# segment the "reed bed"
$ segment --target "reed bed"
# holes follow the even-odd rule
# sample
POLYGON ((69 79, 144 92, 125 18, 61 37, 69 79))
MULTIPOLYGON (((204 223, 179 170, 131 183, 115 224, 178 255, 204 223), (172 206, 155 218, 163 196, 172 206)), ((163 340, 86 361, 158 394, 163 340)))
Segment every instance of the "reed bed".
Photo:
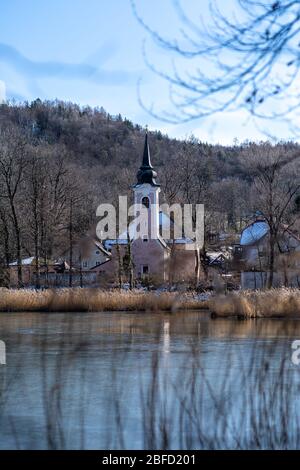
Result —
POLYGON ((300 315, 300 290, 291 288, 279 288, 275 289, 267 290, 245 291, 233 292, 226 295, 215 296, 210 302, 210 308, 213 314, 217 316, 224 317, 234 316, 246 318, 296 317, 300 315))
POLYGON ((98 311, 175 311, 178 309, 200 309, 209 307, 208 301, 199 300, 192 294, 184 294, 165 292, 160 293, 154 292, 112 290, 113 291, 105 291, 98 289, 75 288, 38 290, 25 289, 15 290, 0 288, 0 311, 5 312, 12 311, 71 312, 98 311))
POLYGON ((300 315, 300 289, 284 288, 265 290, 230 292, 226 295, 218 295, 207 300, 199 299, 195 293, 161 292, 128 291, 118 290, 104 291, 100 289, 74 288, 40 290, 26 289, 21 289, 17 290, 0 288, 0 312, 17 311, 66 312, 105 311, 167 311, 208 309, 217 317, 232 317, 249 318, 296 317, 300 315))

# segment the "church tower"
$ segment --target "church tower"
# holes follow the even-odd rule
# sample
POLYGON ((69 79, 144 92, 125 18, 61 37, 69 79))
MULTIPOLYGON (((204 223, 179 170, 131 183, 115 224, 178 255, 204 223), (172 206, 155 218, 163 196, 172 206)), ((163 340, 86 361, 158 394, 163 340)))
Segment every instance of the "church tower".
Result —
POLYGON ((143 155, 142 164, 137 174, 137 183, 133 186, 134 196, 134 204, 141 204, 148 209, 148 234, 149 238, 159 238, 159 201, 160 185, 156 183, 157 174, 154 169, 151 163, 149 146, 148 141, 148 134, 146 132, 143 155))

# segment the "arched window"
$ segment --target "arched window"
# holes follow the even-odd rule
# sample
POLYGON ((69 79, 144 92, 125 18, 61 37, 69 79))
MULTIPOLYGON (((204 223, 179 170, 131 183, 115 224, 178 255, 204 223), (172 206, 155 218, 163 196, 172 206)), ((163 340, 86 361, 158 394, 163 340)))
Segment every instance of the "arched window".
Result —
POLYGON ((148 197, 143 197, 142 200, 142 205, 148 209, 150 205, 150 202, 148 197))

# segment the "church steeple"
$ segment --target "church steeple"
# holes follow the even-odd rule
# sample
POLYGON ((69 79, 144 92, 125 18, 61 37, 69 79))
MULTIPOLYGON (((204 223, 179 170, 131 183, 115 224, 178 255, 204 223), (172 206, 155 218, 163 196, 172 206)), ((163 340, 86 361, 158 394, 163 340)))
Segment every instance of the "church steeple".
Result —
POLYGON ((150 155, 150 151, 148 141, 148 132, 146 132, 144 146, 143 157, 142 166, 144 167, 148 167, 153 168, 151 162, 150 155))
POLYGON ((145 139, 143 157, 142 161, 142 165, 139 170, 137 174, 137 183, 138 185, 143 184, 149 184, 152 186, 159 186, 156 182, 155 180, 157 176, 157 173, 155 172, 151 163, 150 155, 150 151, 148 141, 148 132, 146 132, 145 139))

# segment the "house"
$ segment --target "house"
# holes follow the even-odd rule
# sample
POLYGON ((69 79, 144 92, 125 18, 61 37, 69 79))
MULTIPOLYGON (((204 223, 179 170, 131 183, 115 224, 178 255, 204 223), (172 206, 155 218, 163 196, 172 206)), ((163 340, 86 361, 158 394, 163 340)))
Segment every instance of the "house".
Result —
MULTIPOLYGON (((36 257, 29 257, 21 260, 22 276, 22 284, 26 287, 30 286, 35 285, 36 281, 36 257)), ((9 284, 12 288, 18 286, 18 263, 19 262, 15 261, 9 264, 9 284)), ((55 262, 51 260, 46 263, 44 259, 39 259, 39 271, 41 276, 45 275, 45 273, 55 273, 55 262)))
MULTIPOLYGON (((264 287, 267 283, 268 276, 269 250, 269 226, 264 218, 258 217, 244 228, 241 233, 240 244, 234 246, 234 258, 241 270, 241 288, 259 288, 264 287)), ((300 284, 300 240, 299 236, 291 231, 288 226, 282 225, 280 234, 275 247, 275 269, 273 286, 294 286, 298 287, 300 284)))
POLYGON ((61 258, 70 266, 72 263, 72 268, 76 271, 89 271, 100 266, 110 260, 111 256, 110 252, 106 250, 102 243, 97 240, 93 235, 87 234, 75 243, 72 247, 72 261, 71 258, 70 248, 63 253, 61 258))
POLYGON ((123 275, 128 278, 130 269, 135 279, 145 279, 160 283, 166 282, 191 281, 198 274, 199 266, 197 260, 199 256, 198 250, 194 248, 193 240, 183 237, 174 238, 175 229, 175 223, 170 216, 160 211, 159 204, 160 185, 156 182, 157 174, 151 163, 148 141, 148 134, 146 133, 142 160, 142 164, 137 174, 137 181, 132 187, 135 206, 140 203, 147 211, 147 222, 148 234, 140 238, 135 236, 138 232, 136 220, 129 224, 128 230, 123 233, 116 239, 109 239, 104 242, 104 248, 112 254, 110 260, 106 263, 99 266, 99 273, 113 280, 118 278, 118 274, 122 266, 123 275), (169 229, 170 238, 164 238, 165 229, 169 229))
POLYGON ((55 263, 55 273, 50 273, 44 281, 48 286, 61 287, 75 286, 86 287, 86 286, 95 287, 101 285, 98 268, 110 260, 111 255, 104 247, 102 243, 89 234, 87 234, 72 245, 72 250, 68 249, 62 255, 55 263))
MULTIPOLYGON (((94 286, 99 285, 99 274, 96 268, 110 260, 111 255, 100 242, 90 235, 86 235, 72 246, 72 267, 70 267, 70 250, 66 250, 61 257, 53 261, 46 262, 42 259, 39 260, 39 285, 42 287, 65 287, 70 285, 70 277, 72 286, 94 286)), ((35 257, 29 257, 22 260, 22 284, 26 287, 37 285, 36 268, 36 261, 35 257)), ((18 263, 15 261, 9 264, 10 286, 15 287, 18 285, 18 263)))

